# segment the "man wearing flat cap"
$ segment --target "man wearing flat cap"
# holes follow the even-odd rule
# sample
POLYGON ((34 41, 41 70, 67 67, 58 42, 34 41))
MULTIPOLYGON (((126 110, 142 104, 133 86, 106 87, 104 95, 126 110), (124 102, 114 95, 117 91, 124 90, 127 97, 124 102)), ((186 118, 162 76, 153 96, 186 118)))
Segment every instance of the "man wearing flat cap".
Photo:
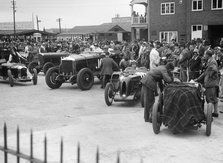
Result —
MULTIPOLYGON (((212 115, 214 117, 218 117, 218 102, 219 84, 218 67, 218 65, 215 59, 212 57, 213 53, 211 50, 207 50, 205 53, 205 56, 204 56, 207 61, 206 68, 204 72, 196 79, 193 81, 199 81, 204 80, 204 84, 206 99, 208 106, 211 102, 214 106, 214 109, 212 115)), ((207 109, 212 109, 211 107, 207 109)))

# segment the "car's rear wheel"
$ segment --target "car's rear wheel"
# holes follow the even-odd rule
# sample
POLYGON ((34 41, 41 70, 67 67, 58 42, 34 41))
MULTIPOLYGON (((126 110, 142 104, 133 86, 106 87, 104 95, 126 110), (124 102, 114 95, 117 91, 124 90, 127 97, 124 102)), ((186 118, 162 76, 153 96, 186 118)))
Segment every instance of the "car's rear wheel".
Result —
POLYGON ((207 109, 206 122, 206 135, 209 136, 210 136, 211 132, 212 117, 212 113, 213 107, 214 107, 212 103, 208 103, 207 105, 207 109))
POLYGON ((80 70, 77 75, 77 83, 78 87, 82 90, 88 90, 92 88, 94 81, 94 76, 92 71, 88 68, 84 68, 80 70))
POLYGON ((11 70, 8 70, 7 74, 8 72, 9 84, 12 88, 14 85, 14 80, 12 75, 11 70))
POLYGON ((161 121, 159 108, 159 103, 155 103, 153 107, 152 114, 152 124, 154 133, 157 134, 160 132, 161 121))
POLYGON ((38 65, 38 63, 33 61, 34 62, 30 62, 28 66, 28 69, 31 74, 35 73, 33 71, 34 67, 35 69, 38 65))
POLYGON ((54 67, 54 64, 52 62, 48 62, 44 64, 43 69, 44 74, 46 74, 47 70, 52 67, 54 67))
POLYGON ((109 106, 112 104, 114 97, 115 94, 113 84, 111 83, 107 83, 105 89, 104 97, 105 99, 106 104, 109 106))
POLYGON ((33 85, 37 85, 37 81, 38 77, 37 75, 38 75, 37 71, 34 67, 33 72, 33 76, 32 81, 33 79, 33 85))
POLYGON ((57 80, 56 79, 59 74, 59 68, 57 67, 53 67, 51 68, 46 72, 45 81, 48 86, 53 89, 55 89, 59 88, 62 84, 63 83, 57 80))

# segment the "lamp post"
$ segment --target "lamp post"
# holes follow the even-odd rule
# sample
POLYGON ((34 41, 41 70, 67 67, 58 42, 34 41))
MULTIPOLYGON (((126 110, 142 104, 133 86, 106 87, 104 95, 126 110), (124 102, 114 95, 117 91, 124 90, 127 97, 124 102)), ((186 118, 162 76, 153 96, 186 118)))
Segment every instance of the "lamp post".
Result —
POLYGON ((60 18, 59 18, 55 21, 59 22, 59 33, 61 33, 61 23, 62 19, 60 18))
POLYGON ((38 16, 36 16, 37 26, 37 30, 39 30, 39 23, 42 21, 38 19, 38 16))

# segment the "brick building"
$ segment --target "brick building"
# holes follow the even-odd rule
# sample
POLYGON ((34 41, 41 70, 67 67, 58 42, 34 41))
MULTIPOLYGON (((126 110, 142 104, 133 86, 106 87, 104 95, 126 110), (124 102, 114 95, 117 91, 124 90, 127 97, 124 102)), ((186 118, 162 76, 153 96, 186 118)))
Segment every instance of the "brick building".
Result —
MULTIPOLYGON (((171 39, 175 39, 179 42, 184 41, 189 41, 195 38, 202 38, 210 40, 212 45, 217 45, 223 37, 223 0, 147 0, 147 4, 145 3, 142 5, 148 6, 146 11, 147 19, 146 17, 148 28, 147 26, 148 32, 148 40, 166 40, 168 43, 171 39)), ((130 4, 142 4, 142 0, 133 0, 130 4)), ((132 22, 132 29, 135 28, 132 22)))

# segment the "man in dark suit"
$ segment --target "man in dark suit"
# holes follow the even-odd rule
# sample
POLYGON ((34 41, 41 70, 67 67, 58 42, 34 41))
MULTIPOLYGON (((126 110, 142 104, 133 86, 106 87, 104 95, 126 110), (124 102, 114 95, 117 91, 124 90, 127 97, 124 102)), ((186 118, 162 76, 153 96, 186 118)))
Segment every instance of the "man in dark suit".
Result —
POLYGON ((118 65, 113 59, 109 57, 109 52, 104 53, 106 54, 105 58, 102 59, 101 64, 101 70, 102 80, 102 84, 101 88, 104 88, 106 85, 110 80, 111 76, 113 72, 113 70, 119 70, 119 66, 118 65))
POLYGON ((189 62, 190 72, 189 74, 190 80, 193 79, 198 78, 200 74, 201 66, 202 66, 201 63, 202 65, 201 61, 201 57, 200 57, 198 49, 194 49, 192 58, 189 62))
POLYGON ((201 39, 197 39, 196 43, 197 45, 198 53, 200 57, 203 57, 204 56, 205 48, 202 43, 202 40, 201 39))
POLYGON ((173 75, 171 71, 175 70, 174 69, 174 67, 173 63, 170 62, 165 65, 161 65, 149 71, 145 77, 141 79, 142 85, 142 89, 144 96, 144 118, 145 122, 152 122, 152 108, 155 101, 155 92, 157 92, 157 83, 159 83, 160 89, 162 92, 162 82, 163 80, 168 83, 171 83, 173 80, 173 75))

